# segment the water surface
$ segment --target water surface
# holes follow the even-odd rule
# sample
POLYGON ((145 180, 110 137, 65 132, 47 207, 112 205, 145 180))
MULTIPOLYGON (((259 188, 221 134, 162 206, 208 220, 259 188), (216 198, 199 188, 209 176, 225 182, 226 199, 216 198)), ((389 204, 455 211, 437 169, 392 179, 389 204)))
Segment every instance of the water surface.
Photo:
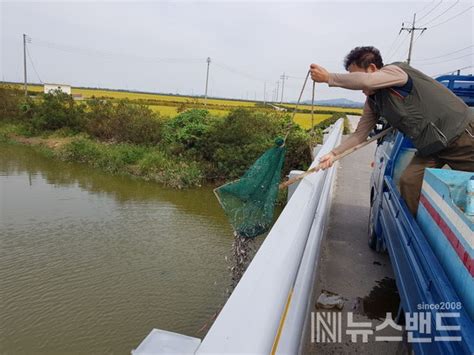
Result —
POLYGON ((129 354, 153 327, 201 337, 197 332, 212 316, 225 299, 225 290, 230 281, 226 260, 232 242, 231 229, 210 188, 178 191, 164 188, 157 184, 121 176, 111 176, 82 165, 65 163, 46 158, 27 146, 0 145, 0 354, 129 354))

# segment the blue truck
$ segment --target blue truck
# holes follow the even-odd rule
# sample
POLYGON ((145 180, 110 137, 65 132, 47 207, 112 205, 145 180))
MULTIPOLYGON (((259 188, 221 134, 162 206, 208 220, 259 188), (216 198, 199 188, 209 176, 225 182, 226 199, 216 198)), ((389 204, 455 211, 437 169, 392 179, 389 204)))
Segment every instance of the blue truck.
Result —
POLYGON ((474 106, 474 77, 471 75, 442 75, 435 79, 444 85, 453 92, 459 97, 469 106, 474 106))
MULTIPOLYGON (((379 252, 388 252, 393 268, 400 297, 400 306, 397 318, 400 322, 404 321, 409 345, 417 354, 474 354, 474 306, 473 217, 466 212, 466 204, 470 202, 466 189, 474 177, 474 172, 461 172, 445 169, 426 169, 420 201, 420 207, 416 216, 411 214, 399 192, 399 180, 401 174, 415 153, 415 149, 409 139, 399 132, 394 131, 378 141, 374 162, 374 169, 371 177, 370 204, 370 212, 368 224, 368 241, 371 248, 379 252)), ((474 77, 469 75, 447 75, 436 78, 470 106, 474 106, 474 77)))

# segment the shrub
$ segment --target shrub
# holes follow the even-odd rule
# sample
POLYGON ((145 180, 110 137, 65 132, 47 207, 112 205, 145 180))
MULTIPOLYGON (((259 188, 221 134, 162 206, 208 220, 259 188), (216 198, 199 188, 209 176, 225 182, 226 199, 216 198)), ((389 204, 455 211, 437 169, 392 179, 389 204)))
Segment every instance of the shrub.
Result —
POLYGON ((126 166, 136 163, 145 155, 146 149, 143 147, 124 144, 110 145, 100 144, 85 138, 80 138, 73 141, 63 147, 58 154, 63 160, 86 163, 112 173, 122 173, 126 172, 126 166))
MULTIPOLYGON (((76 103, 71 96, 60 92, 44 95, 30 104, 31 109, 25 114, 21 114, 35 131, 55 130, 55 135, 64 136, 74 135, 79 131, 86 132, 89 136, 109 141, 104 143, 86 138, 75 139, 58 150, 58 155, 65 160, 83 162, 113 173, 127 172, 175 187, 180 187, 200 185, 204 178, 208 180, 230 180, 241 176, 255 161, 266 150, 274 146, 275 138, 285 136, 291 117, 287 114, 269 110, 235 109, 224 117, 213 117, 207 110, 197 109, 188 110, 165 122, 161 117, 142 104, 134 104, 127 100, 112 101, 101 99, 93 99, 84 104, 76 103)), ((286 142, 287 151, 284 168, 284 175, 291 169, 306 169, 310 161, 310 136, 302 129, 294 123, 286 142)), ((321 132, 323 127, 316 128, 321 132)))
POLYGON ((20 90, 14 87, 10 86, 6 86, 0 85, 0 120, 7 121, 13 121, 22 118, 23 109, 27 108, 23 94, 20 90))
POLYGON ((174 154, 180 154, 187 150, 200 151, 202 148, 203 141, 207 139, 210 131, 215 121, 209 116, 209 112, 207 110, 199 109, 193 109, 181 113, 166 123, 163 130, 163 141, 168 147, 168 151, 174 154))
POLYGON ((204 175, 198 163, 194 161, 185 161, 170 157, 163 152, 158 150, 153 150, 145 155, 138 163, 137 174, 144 177, 149 180, 153 180, 175 188, 180 188, 194 186, 200 186, 202 182, 204 175))
POLYGON ((92 136, 99 138, 99 139, 110 140, 114 137, 116 133, 112 123, 112 118, 114 115, 114 108, 112 103, 108 101, 94 98, 87 102, 87 106, 85 131, 92 136))
POLYGON ((86 115, 86 132, 100 139, 110 140, 138 144, 157 144, 161 139, 161 134, 163 123, 160 118, 159 114, 155 113, 146 106, 134 104, 126 100, 119 100, 116 105, 108 101, 93 99, 88 104, 88 109, 86 115))
MULTIPOLYGON (((203 146, 202 156, 212 163, 213 169, 210 169, 208 178, 226 179, 240 177, 265 150, 273 146, 276 137, 282 137, 286 134, 290 116, 274 112, 261 112, 244 109, 238 109, 231 112, 224 120, 218 121, 209 134, 207 142, 203 146)), ((287 152, 284 173, 291 169, 306 167, 310 161, 309 138, 308 134, 297 125, 293 125, 287 140, 287 152)))
POLYGON ((295 126, 290 132, 286 141, 287 152, 283 169, 283 174, 288 175, 291 170, 307 170, 311 162, 311 148, 312 150, 311 141, 309 135, 302 129, 298 126, 295 126))
POLYGON ((346 117, 344 117, 344 123, 343 130, 343 134, 346 135, 351 133, 351 125, 349 120, 346 115, 346 117))
POLYGON ((107 172, 117 174, 124 174, 129 173, 143 177, 148 180, 156 181, 175 188, 198 186, 202 183, 203 175, 198 163, 193 161, 189 162, 168 156, 167 154, 158 150, 145 147, 127 144, 117 144, 111 145, 102 143, 98 143, 86 138, 81 138, 72 141, 61 148, 57 154, 62 160, 85 163, 101 169, 107 172))
POLYGON ((84 106, 75 102, 71 95, 64 93, 59 90, 57 90, 43 95, 40 102, 32 106, 32 114, 31 123, 33 128, 38 131, 51 130, 55 130, 63 128, 68 128, 78 132, 84 127, 84 106))
POLYGON ((63 160, 76 162, 93 164, 100 156, 100 152, 97 145, 93 142, 87 139, 77 139, 63 146, 63 147, 59 153, 59 155, 63 160))

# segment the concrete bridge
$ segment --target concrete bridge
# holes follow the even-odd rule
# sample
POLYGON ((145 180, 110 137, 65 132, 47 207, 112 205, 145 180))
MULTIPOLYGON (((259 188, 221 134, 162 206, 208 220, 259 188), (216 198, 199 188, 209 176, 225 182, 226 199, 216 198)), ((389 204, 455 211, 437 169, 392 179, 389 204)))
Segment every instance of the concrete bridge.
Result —
MULTIPOLYGON (((154 328, 132 354, 138 355, 149 354, 270 354, 347 353, 361 352, 377 354, 383 352, 390 354, 399 351, 397 343, 378 342, 362 343, 352 343, 348 337, 342 337, 341 341, 333 343, 314 343, 314 314, 319 311, 314 305, 322 290, 327 290, 339 295, 344 304, 341 314, 344 320, 349 312, 355 312, 354 321, 370 321, 374 327, 383 321, 361 310, 364 299, 385 280, 390 280, 393 276, 388 256, 377 254, 367 247, 367 225, 369 210, 369 186, 371 167, 375 146, 372 144, 338 163, 328 170, 307 176, 298 186, 239 283, 203 340, 154 328)), ((316 165, 319 157, 328 152, 342 140, 343 119, 332 126, 312 165, 316 165)), ((356 126, 358 117, 350 116, 351 125, 356 126)))

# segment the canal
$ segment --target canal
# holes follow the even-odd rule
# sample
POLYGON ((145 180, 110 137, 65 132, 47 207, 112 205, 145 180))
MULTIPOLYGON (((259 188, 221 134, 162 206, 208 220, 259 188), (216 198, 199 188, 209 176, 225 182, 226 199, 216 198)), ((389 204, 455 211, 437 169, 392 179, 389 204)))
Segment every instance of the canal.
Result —
POLYGON ((232 242, 231 229, 210 188, 183 190, 166 189, 154 183, 121 176, 112 176, 82 165, 65 163, 50 159, 26 146, 0 144, 0 354, 107 354, 127 354, 155 327, 199 337, 198 331, 212 316, 225 300, 230 278, 225 256, 229 256, 232 242))

